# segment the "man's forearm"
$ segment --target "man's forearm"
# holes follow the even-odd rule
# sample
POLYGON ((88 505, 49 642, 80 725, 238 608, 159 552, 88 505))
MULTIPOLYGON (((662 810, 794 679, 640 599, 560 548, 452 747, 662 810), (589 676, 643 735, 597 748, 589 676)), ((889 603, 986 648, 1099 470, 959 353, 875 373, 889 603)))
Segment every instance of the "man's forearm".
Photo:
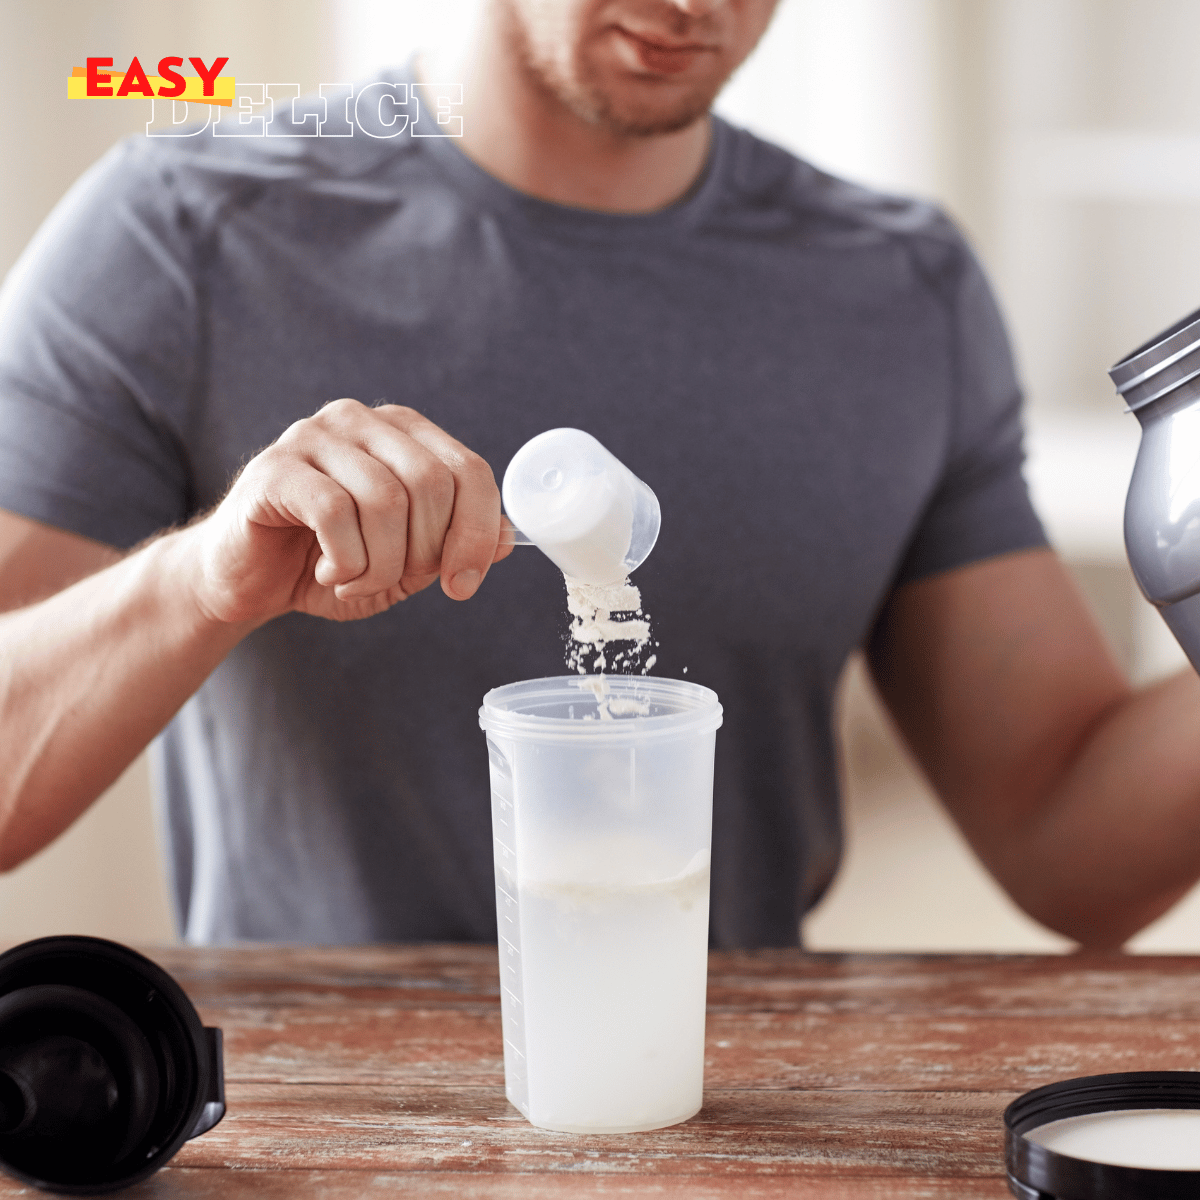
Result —
POLYGON ((906 584, 892 597, 878 625, 871 649, 872 670, 893 715, 934 786, 978 855, 1018 904, 1038 920, 1088 946, 1117 946, 1170 906, 1200 875, 1200 678, 1190 671, 1140 692, 1129 688, 1064 567, 1049 550, 1032 550, 1001 556, 906 584))
POLYGON ((1034 916, 1087 946, 1117 946, 1172 906, 1200 877, 1200 678, 1190 670, 1130 695, 1095 724, 1036 817, 1012 841, 1000 875, 1018 901, 1034 916))
MULTIPOLYGON (((295 611, 337 620, 361 619, 379 613, 440 578, 446 594, 461 601, 474 593, 490 565, 512 550, 499 546, 501 496, 486 462, 412 409, 341 399, 296 423, 246 465, 217 507, 201 520, 162 538, 37 603, 0 615, 0 750, 6 773, 0 781, 0 870, 15 866, 66 828, 125 768, 246 633, 276 616, 295 611)), ((46 586, 57 588, 108 560, 112 550, 12 515, 0 524, 0 562, 24 564, 33 595, 46 586), (38 546, 48 549, 47 571, 39 570, 38 546)), ((0 600, 22 598, 23 586, 0 590, 0 600)))
POLYGON ((209 619, 194 601, 190 575, 195 569, 194 528, 165 536, 39 603, 0 615, 0 752, 6 768, 0 780, 0 869, 8 870, 39 850, 61 832, 120 775, 252 625, 229 625, 209 619))

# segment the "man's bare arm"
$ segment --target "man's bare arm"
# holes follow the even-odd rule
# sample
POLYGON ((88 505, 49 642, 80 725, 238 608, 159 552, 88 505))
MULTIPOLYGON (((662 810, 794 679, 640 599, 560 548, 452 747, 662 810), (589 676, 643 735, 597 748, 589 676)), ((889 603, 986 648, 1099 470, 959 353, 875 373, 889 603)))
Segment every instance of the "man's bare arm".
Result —
POLYGON ((1115 947, 1171 906, 1200 875, 1200 681, 1192 670, 1142 691, 1133 691, 1122 676, 1063 566, 1051 552, 1042 550, 1011 554, 906 585, 896 593, 881 620, 870 653, 873 674, 888 705, 933 784, 981 859, 1020 905, 1037 919, 1086 945, 1115 947))
POLYGON ((37 602, 122 558, 122 552, 110 546, 0 509, 0 613, 37 602))
POLYGON ((296 610, 340 620, 371 616, 440 579, 447 594, 461 600, 473 594, 491 563, 509 551, 499 546, 500 498, 488 465, 418 414, 393 406, 374 409, 341 400, 289 428, 277 442, 249 463, 218 507, 205 518, 127 554, 8 513, 0 513, 0 762, 0 869, 11 869, 53 839, 116 779, 243 636, 277 615, 296 610))
MULTIPOLYGON (((43 847, 74 821, 128 766, 246 631, 242 627, 211 622, 198 608, 190 593, 191 547, 180 533, 168 536, 113 562, 114 552, 57 530, 38 527, 22 529, 20 541, 26 553, 44 553, 50 573, 70 575, 89 561, 102 568, 39 602, 0 615, 0 750, 7 766, 0 784, 0 870, 9 870, 43 847)), ((5 513, 1 527, 10 545, 22 519, 5 513)), ((10 589, 0 586, 7 605, 10 589)))

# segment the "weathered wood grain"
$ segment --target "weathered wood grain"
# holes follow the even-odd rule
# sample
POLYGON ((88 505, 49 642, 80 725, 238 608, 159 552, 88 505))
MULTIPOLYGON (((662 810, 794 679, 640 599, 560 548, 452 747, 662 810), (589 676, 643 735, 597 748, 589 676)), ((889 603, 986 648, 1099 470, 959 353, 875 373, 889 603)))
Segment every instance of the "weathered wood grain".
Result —
MULTIPOLYGON (((1200 1043, 1200 1022, 1127 1016, 1122 1018, 1049 1017, 1036 1021, 1036 1039, 1032 1038, 1031 1017, 918 1018, 911 1014, 869 1016, 715 1012, 708 1016, 705 1082, 712 1088, 838 1089, 873 1090, 960 1088, 1023 1091, 1055 1078, 1117 1070, 1194 1068, 1200 1043)), ((499 1012, 476 1015, 381 1006, 326 1010, 314 1017, 310 1009, 205 1009, 205 1019, 224 1028, 229 1081, 262 1083, 341 1082, 503 1087, 499 1012)))
MULTIPOLYGON (((699 1175, 649 1178, 541 1175, 484 1171, 463 1174, 449 1171, 422 1174, 357 1171, 248 1170, 239 1172, 233 1183, 224 1171, 171 1167, 124 1194, 130 1200, 219 1200, 231 1195, 259 1200, 353 1200, 392 1197, 453 1197, 457 1200, 567 1200, 574 1197, 624 1198, 628 1200, 726 1200, 732 1194, 727 1184, 699 1175)), ((878 1179, 862 1176, 852 1180, 769 1177, 737 1181, 737 1200, 968 1200, 1012 1200, 1005 1186, 994 1179, 938 1179, 890 1174, 878 1179)))
POLYGON ((406 1088, 314 1085, 291 1087, 243 1085, 231 1092, 231 1114, 222 1125, 181 1152, 180 1165, 262 1169, 278 1165, 307 1169, 356 1169, 473 1172, 498 1167, 527 1174, 702 1175, 713 1178, 770 1176, 785 1173, 795 1178, 905 1173, 932 1176, 994 1176, 1003 1149, 997 1118, 1011 1096, 967 1094, 871 1094, 843 1092, 708 1092, 702 1114, 683 1125, 639 1135, 581 1137, 534 1129, 494 1089, 406 1088))
MULTIPOLYGON (((820 1197, 824 1200, 998 1200, 1008 1194, 1003 1182, 1001 1110, 1017 1093, 1056 1079, 1111 1070, 1193 1068, 1200 1037, 1200 959, 1099 956, 840 956, 778 951, 711 956, 705 1106, 698 1118, 672 1129, 617 1137, 585 1137, 537 1131, 504 1101, 496 953, 491 947, 429 946, 295 949, 257 946, 222 949, 174 948, 148 951, 188 990, 206 1022, 224 1028, 229 1115, 215 1130, 184 1147, 170 1167, 128 1193, 132 1197, 352 1197, 391 1194, 473 1197, 820 1197)), ((23 1194, 18 1184, 0 1182, 0 1197, 23 1194)))

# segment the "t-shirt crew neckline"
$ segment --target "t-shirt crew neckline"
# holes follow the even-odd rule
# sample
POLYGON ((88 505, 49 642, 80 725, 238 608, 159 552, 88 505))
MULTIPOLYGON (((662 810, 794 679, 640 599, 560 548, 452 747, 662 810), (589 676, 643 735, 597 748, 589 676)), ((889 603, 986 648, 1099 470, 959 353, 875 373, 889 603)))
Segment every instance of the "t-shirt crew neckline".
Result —
POLYGON ((494 176, 468 156, 451 138, 429 138, 424 143, 438 164, 452 179, 456 187, 486 208, 518 217, 543 230, 554 228, 579 235, 627 237, 694 227, 715 204, 730 151, 729 142, 732 131, 721 119, 710 113, 711 133, 707 155, 699 175, 684 195, 665 207, 644 213, 609 212, 555 203, 522 192, 494 176))

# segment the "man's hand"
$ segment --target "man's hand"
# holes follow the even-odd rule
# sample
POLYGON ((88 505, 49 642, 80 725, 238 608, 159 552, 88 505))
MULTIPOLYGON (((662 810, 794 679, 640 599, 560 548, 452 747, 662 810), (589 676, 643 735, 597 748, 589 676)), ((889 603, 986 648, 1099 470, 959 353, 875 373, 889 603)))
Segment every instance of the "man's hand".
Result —
POLYGON ((261 622, 291 610, 342 620, 372 616, 440 579, 444 593, 460 601, 474 594, 491 564, 512 551, 498 544, 501 526, 500 496, 488 463, 413 410, 393 405, 370 408, 352 399, 340 399, 293 425, 245 467, 220 505, 191 531, 199 547, 196 597, 204 613, 225 623, 261 622))
POLYGON ((56 837, 111 783, 252 627, 293 609, 343 620, 375 614, 441 577, 446 594, 462 600, 473 594, 491 563, 512 549, 500 546, 500 496, 487 463, 417 413, 393 405, 373 409, 342 399, 292 426, 248 465, 210 515, 128 553, 0 511, 0 662, 18 665, 0 675, 0 871, 15 866, 56 837))

